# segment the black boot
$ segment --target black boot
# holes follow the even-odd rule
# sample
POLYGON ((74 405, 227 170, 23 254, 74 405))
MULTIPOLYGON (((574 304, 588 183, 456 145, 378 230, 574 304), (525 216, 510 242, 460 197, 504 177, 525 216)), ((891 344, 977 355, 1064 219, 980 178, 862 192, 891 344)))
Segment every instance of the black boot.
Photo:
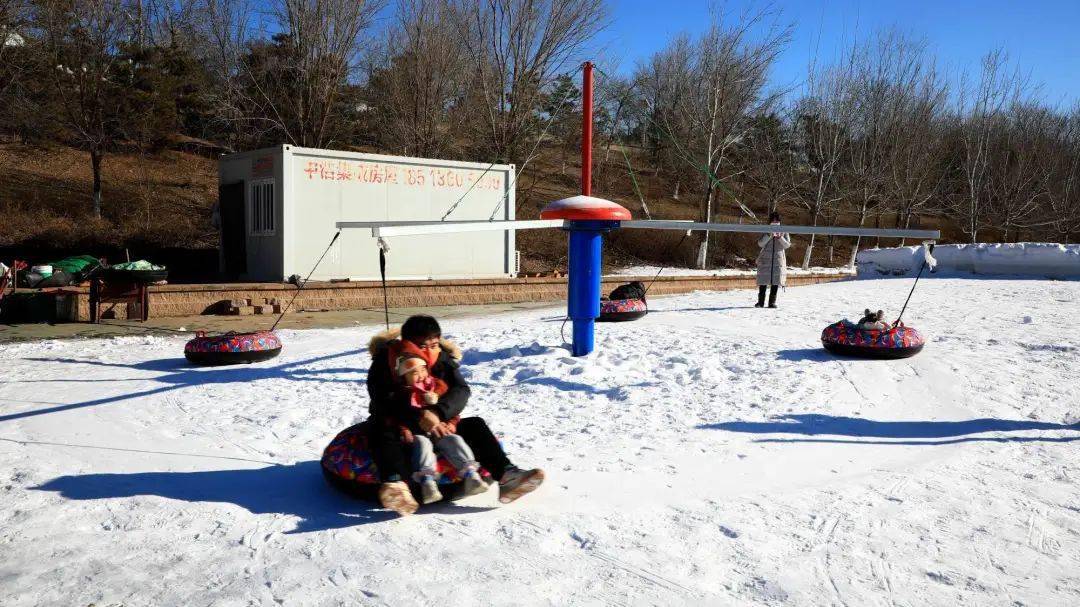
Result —
POLYGON ((755 305, 755 307, 760 308, 764 307, 765 303, 765 298, 767 287, 765 286, 759 286, 758 297, 758 301, 755 305))
MULTIPOLYGON (((777 308, 776 301, 779 287, 776 284, 770 287, 769 308, 777 308)), ((764 294, 764 287, 762 287, 762 297, 764 294)))

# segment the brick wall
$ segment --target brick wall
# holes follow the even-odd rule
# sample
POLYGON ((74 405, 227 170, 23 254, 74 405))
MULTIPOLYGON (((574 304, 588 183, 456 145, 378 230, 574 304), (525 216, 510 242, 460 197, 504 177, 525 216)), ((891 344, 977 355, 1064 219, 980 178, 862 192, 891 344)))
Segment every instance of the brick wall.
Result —
MULTIPOLYGON (((387 296, 390 308, 551 301, 566 300, 566 278, 521 278, 511 279, 425 281, 388 281, 387 296)), ((275 298, 286 304, 294 295, 297 288, 290 285, 250 283, 211 285, 165 285, 149 287, 150 317, 186 316, 215 313, 223 307, 223 302, 249 300, 256 305, 275 298)), ((312 282, 298 296, 290 311, 383 308, 383 294, 380 282, 347 282, 337 283, 312 282)), ((756 285, 754 276, 660 276, 651 287, 650 296, 684 293, 701 290, 718 291, 737 289, 754 289, 756 285)), ((822 274, 807 276, 788 276, 788 285, 795 286, 848 279, 848 274, 822 274)), ((78 320, 89 320, 88 289, 68 289, 77 300, 78 320)), ((609 292, 618 285, 638 279, 648 284, 652 277, 613 277, 603 279, 602 293, 609 292)), ((121 304, 114 308, 115 318, 126 318, 126 306, 121 304)))

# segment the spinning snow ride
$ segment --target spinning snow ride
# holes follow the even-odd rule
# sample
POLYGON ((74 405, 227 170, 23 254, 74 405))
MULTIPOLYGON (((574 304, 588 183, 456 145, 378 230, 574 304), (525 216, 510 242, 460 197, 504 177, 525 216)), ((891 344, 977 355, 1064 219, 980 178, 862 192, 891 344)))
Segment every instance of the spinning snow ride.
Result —
MULTIPOLYGON (((592 352, 595 346, 595 323, 601 313, 601 263, 603 235, 617 229, 656 229, 663 230, 731 232, 769 234, 778 231, 775 225, 732 224, 663 220, 633 220, 629 210, 614 202, 591 196, 593 65, 587 62, 583 65, 582 113, 583 117, 581 194, 550 203, 542 211, 539 220, 489 221, 341 222, 336 223, 337 229, 370 229, 372 237, 380 239, 381 263, 385 263, 386 239, 398 236, 485 231, 559 228, 568 232, 568 316, 572 322, 572 355, 584 356, 592 352)), ((909 238, 935 241, 941 234, 935 230, 911 230, 844 227, 793 226, 782 226, 782 232, 793 234, 909 238)))

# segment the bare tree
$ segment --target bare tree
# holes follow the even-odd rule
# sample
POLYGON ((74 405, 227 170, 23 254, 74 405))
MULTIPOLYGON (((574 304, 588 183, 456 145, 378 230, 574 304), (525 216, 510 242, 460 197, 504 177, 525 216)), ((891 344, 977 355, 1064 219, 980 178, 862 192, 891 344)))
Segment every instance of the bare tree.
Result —
POLYGON ((652 162, 654 175, 660 177, 662 173, 671 172, 674 180, 672 198, 679 200, 680 189, 687 173, 685 160, 681 158, 677 145, 679 139, 686 135, 679 117, 679 109, 685 102, 686 90, 682 83, 690 78, 692 47, 689 36, 679 34, 666 47, 652 56, 649 61, 638 66, 632 82, 639 92, 631 109, 639 125, 642 142, 652 162))
POLYGON ((758 189, 765 198, 766 212, 779 211, 781 205, 792 200, 797 190, 804 185, 804 173, 799 170, 799 164, 793 149, 793 139, 794 135, 793 118, 789 113, 792 108, 788 108, 782 113, 771 113, 755 117, 755 125, 748 136, 748 145, 743 153, 744 157, 740 164, 746 169, 743 175, 745 181, 758 189))
MULTIPOLYGON (((26 25, 25 20, 28 9, 21 0, 0 0, 0 66, 8 66, 16 49, 26 45, 26 40, 19 30, 26 25)), ((14 83, 17 74, 15 71, 1 70, 0 75, 0 96, 2 96, 6 89, 14 83)))
POLYGON ((119 51, 122 44, 130 39, 132 7, 124 0, 45 0, 36 6, 35 25, 40 34, 49 65, 55 67, 47 71, 60 111, 60 118, 73 140, 90 155, 93 180, 92 191, 92 207, 95 217, 101 217, 102 201, 102 160, 113 145, 125 120, 131 118, 126 113, 122 101, 127 91, 124 75, 127 66, 121 65, 119 51))
POLYGON ((1051 126, 1055 118, 1051 111, 1037 106, 1025 104, 1015 106, 995 125, 991 148, 989 177, 987 185, 988 210, 995 228, 1001 230, 1003 240, 1008 243, 1010 235, 1016 237, 1018 231, 1029 223, 1039 207, 1040 200, 1047 194, 1046 184, 1042 177, 1045 166, 1052 163, 1054 154, 1051 148, 1051 126))
MULTIPOLYGON (((610 162, 612 145, 618 142, 628 134, 628 126, 632 121, 631 115, 633 111, 634 101, 634 85, 630 79, 616 76, 602 79, 597 87, 596 104, 605 110, 608 115, 608 128, 603 131, 600 139, 603 143, 605 151, 603 159, 603 164, 610 162)), ((615 72, 613 67, 606 70, 608 72, 615 72)))
POLYGON ((253 40, 251 25, 255 8, 253 0, 205 0, 199 9, 204 17, 202 24, 203 35, 209 42, 206 60, 212 72, 219 75, 215 87, 210 93, 210 102, 213 107, 212 122, 222 132, 228 146, 235 149, 241 147, 241 143, 260 140, 273 129, 274 119, 255 115, 249 109, 252 104, 245 93, 242 57, 253 40))
POLYGON ((226 119, 265 136, 279 137, 295 145, 324 148, 334 140, 334 129, 342 118, 341 98, 359 65, 360 56, 367 42, 363 35, 384 3, 378 0, 276 0, 264 7, 276 33, 271 40, 249 38, 254 5, 245 0, 207 0, 209 38, 217 45, 215 56, 232 84, 219 99, 226 119))
POLYGON ((488 153, 494 159, 524 165, 533 148, 527 139, 540 129, 537 113, 545 88, 557 74, 566 72, 568 66, 575 62, 591 40, 607 24, 607 9, 604 0, 446 0, 453 3, 462 35, 474 65, 476 111, 482 116, 488 153))
POLYGON ((891 208, 896 214, 897 227, 909 228, 914 217, 923 212, 928 211, 941 194, 951 168, 948 137, 951 127, 946 121, 947 86, 936 71, 928 71, 922 77, 912 95, 904 104, 896 118, 895 138, 888 161, 888 194, 891 208))
MULTIPOLYGON (((855 46, 853 65, 853 93, 855 97, 852 119, 851 145, 845 166, 849 182, 850 201, 860 227, 864 226, 868 216, 881 214, 890 203, 885 197, 889 173, 888 167, 894 147, 901 136, 901 116, 912 102, 924 77, 933 71, 933 66, 927 61, 924 41, 911 39, 895 30, 886 30, 877 34, 868 44, 855 46)), ((858 237, 852 250, 848 266, 853 267, 862 239, 858 237)))
POLYGON ((27 26, 28 8, 22 0, 0 0, 0 130, 14 132, 19 131, 19 118, 28 104, 28 95, 24 88, 27 83, 27 73, 31 67, 30 52, 27 48, 27 40, 22 32, 27 26))
MULTIPOLYGON (((717 191, 733 192, 727 182, 738 171, 732 161, 735 149, 742 144, 753 127, 755 117, 768 112, 779 97, 779 91, 768 91, 769 70, 790 38, 790 27, 768 22, 776 14, 764 11, 744 14, 736 23, 727 26, 718 15, 708 30, 692 44, 687 77, 671 82, 682 102, 674 106, 670 116, 665 116, 667 131, 681 139, 673 142, 677 154, 693 167, 705 173, 704 192, 699 205, 699 219, 705 222, 712 222, 717 191), (765 34, 758 36, 754 33, 764 26, 768 26, 765 34)), ((710 232, 705 231, 698 246, 697 267, 703 268, 707 266, 710 232)))
POLYGON ((1027 87, 1027 83, 1016 70, 1009 71, 1008 60, 1003 51, 997 50, 983 57, 978 85, 973 90, 966 86, 966 82, 961 85, 958 111, 963 120, 962 139, 963 148, 962 169, 964 186, 963 195, 955 199, 952 206, 962 223, 961 230, 968 235, 972 243, 977 242, 979 231, 988 223, 987 190, 990 176, 992 141, 995 123, 1000 122, 1005 110, 1016 102, 1027 87))
POLYGON ((1046 203, 1042 219, 1044 224, 1052 228, 1054 237, 1067 244, 1071 241, 1073 235, 1080 231, 1080 103, 1078 103, 1069 115, 1060 117, 1053 125, 1054 151, 1042 165, 1043 188, 1046 193, 1046 203))
POLYGON ((376 65, 368 78, 367 90, 376 116, 380 144, 399 153, 430 157, 446 155, 465 134, 460 127, 472 126, 466 121, 449 119, 453 109, 462 103, 470 76, 470 63, 466 55, 463 39, 455 25, 461 19, 452 14, 456 7, 441 0, 399 0, 394 20, 385 34, 385 41, 376 65))
MULTIPOLYGON (((839 178, 843 160, 849 149, 851 136, 850 127, 855 109, 853 74, 854 53, 833 66, 821 67, 815 60, 811 62, 806 86, 808 92, 796 105, 795 148, 807 177, 805 186, 797 190, 800 204, 811 214, 812 225, 817 226, 823 214, 832 214, 832 207, 842 200, 842 185, 839 178)), ((805 269, 809 267, 816 237, 812 234, 801 265, 805 269)))

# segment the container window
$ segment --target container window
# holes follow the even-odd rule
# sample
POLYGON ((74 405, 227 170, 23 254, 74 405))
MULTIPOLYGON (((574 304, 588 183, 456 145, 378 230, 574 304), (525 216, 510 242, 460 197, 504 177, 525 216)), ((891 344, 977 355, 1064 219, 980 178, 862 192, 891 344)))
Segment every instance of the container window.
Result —
POLYGON ((276 226, 274 211, 274 182, 270 181, 254 182, 251 187, 251 222, 253 235, 274 235, 276 226))

